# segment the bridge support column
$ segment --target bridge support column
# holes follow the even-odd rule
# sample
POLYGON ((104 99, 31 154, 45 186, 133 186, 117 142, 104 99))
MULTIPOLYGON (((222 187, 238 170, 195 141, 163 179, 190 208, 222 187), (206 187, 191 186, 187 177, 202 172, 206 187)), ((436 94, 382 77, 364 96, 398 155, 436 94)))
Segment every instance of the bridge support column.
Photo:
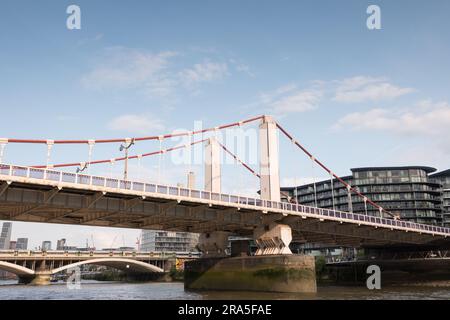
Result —
POLYGON ((259 128, 260 161, 260 185, 261 199, 280 202, 280 191, 279 170, 278 147, 277 125, 273 118, 269 116, 265 116, 262 123, 259 128))
MULTIPOLYGON (((222 257, 209 254, 199 259, 186 262, 184 273, 185 288, 190 289, 213 290, 233 290, 271 292, 286 292, 290 293, 309 292, 316 292, 315 260, 313 256, 297 255, 292 255, 288 246, 292 238, 290 227, 286 225, 273 224, 255 230, 255 236, 259 247, 257 256, 222 257)), ((215 249, 222 254, 224 252, 216 249, 219 247, 224 248, 228 234, 224 233, 212 233, 216 235, 208 238, 202 242, 202 235, 200 240, 204 248, 210 248, 215 249)))
POLYGON ((221 193, 221 157, 220 146, 216 138, 213 137, 208 140, 205 151, 205 190, 216 193, 221 193))
POLYGON ((292 231, 290 226, 276 223, 271 223, 271 224, 262 226, 254 230, 254 236, 255 242, 258 247, 255 255, 287 255, 292 254, 289 245, 292 240, 292 231))
POLYGON ((19 284, 41 285, 48 285, 50 284, 51 274, 48 272, 36 272, 36 274, 35 275, 25 276, 18 276, 19 280, 19 284))
POLYGON ((184 279, 186 289, 246 291, 299 293, 306 292, 316 292, 315 262, 314 257, 310 256, 294 255, 264 255, 260 256, 251 256, 224 258, 203 258, 185 262, 184 279))

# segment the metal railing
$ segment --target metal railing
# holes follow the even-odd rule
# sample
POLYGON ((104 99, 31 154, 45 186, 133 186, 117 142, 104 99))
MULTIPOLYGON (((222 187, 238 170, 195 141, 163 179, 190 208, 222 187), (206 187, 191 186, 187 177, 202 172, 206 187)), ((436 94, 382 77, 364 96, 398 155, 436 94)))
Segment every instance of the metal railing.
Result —
POLYGON ((75 250, 54 250, 50 251, 32 250, 0 250, 0 259, 19 257, 40 257, 55 258, 62 257, 79 258, 94 257, 98 258, 105 257, 124 257, 144 259, 147 258, 156 258, 160 259, 171 258, 195 258, 199 256, 201 252, 166 252, 156 251, 152 252, 140 251, 129 251, 111 250, 93 251, 85 250, 87 251, 75 250))
POLYGON ((366 215, 313 207, 290 203, 272 201, 255 198, 211 192, 159 184, 140 182, 135 182, 127 180, 56 171, 52 169, 42 169, 20 166, 0 164, 0 175, 14 177, 29 178, 48 181, 59 183, 70 183, 80 185, 109 188, 120 190, 134 191, 159 195, 187 198, 191 200, 201 200, 223 204, 230 204, 234 206, 246 206, 254 209, 266 211, 271 209, 278 210, 287 211, 294 214, 310 214, 315 215, 332 220, 346 220, 353 223, 374 225, 394 229, 401 229, 416 232, 421 232, 435 234, 440 234, 446 237, 450 234, 450 228, 422 224, 411 222, 366 215))

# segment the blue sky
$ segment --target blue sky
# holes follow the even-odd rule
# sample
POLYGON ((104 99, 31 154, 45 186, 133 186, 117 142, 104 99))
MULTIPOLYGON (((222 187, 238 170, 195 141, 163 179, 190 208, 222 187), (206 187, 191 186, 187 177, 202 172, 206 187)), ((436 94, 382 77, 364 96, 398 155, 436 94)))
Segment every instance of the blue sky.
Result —
MULTIPOLYGON (((0 106, 3 120, 0 135, 7 138, 82 139, 151 135, 192 128, 195 121, 202 121, 205 128, 262 114, 272 114, 319 158, 340 175, 347 175, 350 167, 419 164, 444 169, 449 168, 450 98, 450 23, 448 19, 450 1, 440 1, 196 1, 2 1, 0 8, 0 106), (381 7, 382 30, 367 30, 367 8, 371 3, 381 7), (66 9, 72 3, 81 7, 81 30, 68 30, 66 9)), ((98 242, 104 244, 124 235, 127 244, 132 244, 139 231, 83 228, 14 223, 13 237, 29 234, 33 247, 43 240, 43 232, 53 240, 63 236, 81 246, 91 233, 98 234, 98 242)), ((281 139, 281 178, 284 186, 321 176, 318 168, 313 171, 305 156, 281 139)), ((22 164, 45 164, 45 146, 7 145, 4 161, 22 164)), ((228 192, 244 189, 248 193, 255 193, 259 183, 239 168, 229 165, 225 168, 224 189, 228 192)), ((87 146, 54 148, 51 162, 86 161, 87 146)), ((165 178, 172 183, 183 181, 188 166, 176 166, 165 158, 165 178)), ((116 146, 95 147, 93 159, 102 159, 121 155, 116 146)), ((154 179, 158 160, 146 159, 141 172, 154 179)), ((156 150, 158 144, 151 142, 134 147, 135 153, 156 150)), ((91 168, 93 173, 106 174, 108 167, 91 168)), ((201 187, 202 167, 194 165, 201 187)), ((131 163, 132 174, 136 175, 136 165, 131 163)), ((120 167, 113 172, 120 174, 120 167)))

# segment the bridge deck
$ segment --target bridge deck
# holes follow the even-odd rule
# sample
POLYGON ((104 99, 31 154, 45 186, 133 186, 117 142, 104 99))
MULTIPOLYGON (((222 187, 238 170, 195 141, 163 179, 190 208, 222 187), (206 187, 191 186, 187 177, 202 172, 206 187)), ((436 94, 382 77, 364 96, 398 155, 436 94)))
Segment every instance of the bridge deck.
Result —
POLYGON ((399 244, 426 244, 447 239, 450 234, 450 229, 441 227, 311 207, 281 202, 277 202, 225 194, 214 193, 171 186, 63 172, 59 171, 0 164, 0 219, 4 220, 114 227, 200 232, 219 230, 229 231, 239 235, 251 235, 257 226, 274 221, 288 224, 292 227, 294 239, 298 241, 328 243, 333 244, 359 246, 399 244))

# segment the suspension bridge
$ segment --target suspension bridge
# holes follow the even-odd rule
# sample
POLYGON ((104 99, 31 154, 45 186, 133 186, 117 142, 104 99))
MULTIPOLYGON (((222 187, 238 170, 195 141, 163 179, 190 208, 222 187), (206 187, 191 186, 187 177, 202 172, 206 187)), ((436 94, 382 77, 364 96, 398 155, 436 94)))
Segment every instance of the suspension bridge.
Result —
POLYGON ((349 246, 426 245, 432 243, 446 242, 450 229, 404 221, 379 205, 348 184, 320 161, 284 128, 270 116, 260 116, 249 119, 202 130, 143 137, 93 140, 43 140, 6 138, 0 139, 0 219, 16 221, 146 229, 159 229, 202 233, 199 246, 209 254, 222 254, 227 245, 227 235, 232 234, 253 237, 259 248, 257 254, 290 254, 289 245, 292 239, 301 242, 315 242, 349 246), (281 201, 280 194, 278 133, 285 137, 314 164, 330 175, 331 186, 337 181, 345 186, 351 203, 352 195, 362 198, 366 207, 371 206, 377 208, 378 216, 305 206, 297 203, 281 201), (127 161, 166 154, 178 150, 191 148, 196 145, 204 145, 205 185, 203 189, 148 182, 141 179, 134 181, 127 178, 127 161), (255 169, 242 160, 217 138, 215 132, 243 126, 259 123, 259 169, 255 169), (221 193, 221 151, 226 154, 260 181, 260 198, 221 193), (2 163, 7 146, 11 144, 38 144, 46 146, 47 164, 25 166, 2 163), (51 157, 56 145, 88 145, 88 161, 65 163, 51 163, 51 157), (125 161, 124 179, 86 174, 83 170, 99 164, 112 164, 125 161), (127 152, 124 157, 98 160, 91 159, 94 145, 122 143, 127 152), (128 150, 132 145, 149 140, 160 141, 160 150, 136 155, 128 155, 128 150), (182 136, 189 137, 189 143, 162 149, 161 141, 182 136), (77 172, 64 171, 65 168, 77 168, 77 172), (206 133, 213 134, 205 139, 206 133))
MULTIPOLYGON (((185 267, 185 287, 197 289, 222 289, 291 292, 316 292, 314 257, 293 255, 289 247, 291 241, 363 248, 379 248, 389 250, 411 247, 415 250, 448 249, 450 232, 449 228, 404 221, 398 216, 373 201, 343 180, 308 150, 271 116, 261 116, 205 129, 144 137, 109 139, 73 140, 0 138, 0 220, 29 222, 194 232, 200 234, 198 246, 203 258, 187 263, 185 267), (348 194, 348 212, 303 205, 293 201, 282 201, 280 191, 279 136, 284 136, 297 151, 304 154, 313 167, 318 167, 330 177, 331 186, 340 182, 348 194), (203 146, 204 188, 197 189, 190 173, 187 186, 166 184, 161 179, 161 159, 167 154, 180 150, 191 150, 196 146, 203 146), (243 168, 259 181, 259 197, 222 193, 222 166, 221 159, 223 155, 230 156, 235 164, 243 168), (258 168, 254 168, 235 153, 218 136, 218 132, 254 125, 258 125, 258 168), (46 147, 46 164, 27 165, 3 162, 8 145, 30 146, 41 145, 46 147), (159 156, 157 183, 139 175, 137 179, 128 179, 128 161, 159 156), (230 234, 252 238, 258 247, 255 256, 240 256, 225 258, 230 234), (52 156, 59 145, 88 145, 87 161, 52 163, 52 156), (126 154, 122 157, 96 160, 92 158, 94 146, 118 143, 126 154), (124 162, 123 178, 90 174, 91 167, 103 164, 112 167, 118 162, 124 162), (130 155, 129 151, 138 144, 151 140, 159 142, 159 149, 151 152, 130 155), (188 137, 188 143, 162 148, 163 141, 178 137, 188 137), (362 200, 366 209, 364 214, 352 212, 352 200, 357 197, 362 200), (278 270, 277 277, 266 277, 274 270, 278 270)), ((122 261, 109 261, 105 262, 122 265, 122 261)))

